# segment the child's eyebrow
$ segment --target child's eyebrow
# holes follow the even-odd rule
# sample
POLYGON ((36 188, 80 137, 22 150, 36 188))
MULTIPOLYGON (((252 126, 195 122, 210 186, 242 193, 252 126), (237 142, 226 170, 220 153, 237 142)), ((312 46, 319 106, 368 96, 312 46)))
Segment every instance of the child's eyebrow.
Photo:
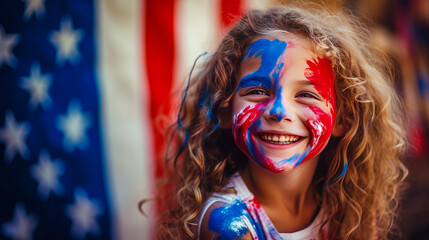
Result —
POLYGON ((313 86, 316 85, 315 83, 309 80, 299 79, 301 80, 296 80, 295 83, 301 85, 306 85, 304 86, 309 85, 313 86))
POLYGON ((249 75, 244 76, 241 80, 238 88, 245 88, 255 86, 259 86, 267 88, 271 88, 272 83, 271 79, 265 76, 260 76, 252 74, 247 74, 249 75))

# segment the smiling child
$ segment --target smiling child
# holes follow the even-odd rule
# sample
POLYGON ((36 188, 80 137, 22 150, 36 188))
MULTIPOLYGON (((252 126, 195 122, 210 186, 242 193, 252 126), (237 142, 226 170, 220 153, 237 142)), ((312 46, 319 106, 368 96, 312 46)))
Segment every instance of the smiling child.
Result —
POLYGON ((351 17, 340 13, 332 15, 322 11, 287 7, 278 7, 262 11, 249 11, 226 35, 218 48, 203 65, 203 70, 193 78, 185 93, 179 117, 173 132, 174 174, 173 178, 174 192, 169 209, 161 220, 160 238, 199 239, 359 239, 387 238, 392 228, 399 191, 407 171, 399 159, 405 140, 399 101, 392 86, 390 68, 384 55, 366 43, 369 34, 351 17))

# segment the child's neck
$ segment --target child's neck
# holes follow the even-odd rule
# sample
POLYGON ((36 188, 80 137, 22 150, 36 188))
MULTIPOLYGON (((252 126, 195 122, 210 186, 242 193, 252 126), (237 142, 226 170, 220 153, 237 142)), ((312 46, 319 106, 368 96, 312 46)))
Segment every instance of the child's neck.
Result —
POLYGON ((316 197, 316 190, 312 184, 313 177, 317 166, 318 158, 308 160, 289 172, 276 174, 263 169, 251 160, 249 164, 242 174, 244 180, 249 189, 255 196, 261 204, 264 209, 279 232, 293 232, 304 228, 310 224, 316 215, 318 208, 318 203, 316 197))

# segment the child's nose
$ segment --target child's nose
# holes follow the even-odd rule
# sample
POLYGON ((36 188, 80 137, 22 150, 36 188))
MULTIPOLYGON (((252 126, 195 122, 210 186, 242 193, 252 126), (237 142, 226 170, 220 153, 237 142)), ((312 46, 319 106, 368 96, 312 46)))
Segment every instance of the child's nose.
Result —
POLYGON ((264 112, 264 117, 268 119, 274 119, 279 122, 283 120, 285 120, 294 121, 295 117, 295 115, 291 110, 291 108, 286 106, 287 102, 287 100, 283 99, 281 92, 281 89, 279 89, 276 94, 275 98, 268 106, 264 112))

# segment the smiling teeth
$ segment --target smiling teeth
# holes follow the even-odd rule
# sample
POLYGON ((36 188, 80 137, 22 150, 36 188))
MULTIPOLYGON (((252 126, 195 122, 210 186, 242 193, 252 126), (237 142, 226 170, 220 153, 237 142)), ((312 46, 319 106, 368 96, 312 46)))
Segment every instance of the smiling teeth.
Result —
POLYGON ((279 144, 290 144, 298 141, 300 138, 299 136, 283 135, 265 134, 259 134, 260 138, 265 141, 272 143, 279 144))

